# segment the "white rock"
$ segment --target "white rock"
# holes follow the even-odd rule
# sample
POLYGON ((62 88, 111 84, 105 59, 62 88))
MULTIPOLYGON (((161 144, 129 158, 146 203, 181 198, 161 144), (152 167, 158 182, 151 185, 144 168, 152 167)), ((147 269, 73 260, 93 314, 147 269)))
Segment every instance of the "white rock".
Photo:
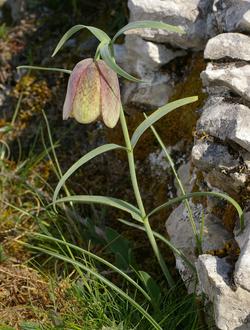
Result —
POLYGON ((115 45, 115 53, 118 64, 131 74, 145 81, 145 83, 133 83, 125 81, 122 89, 123 101, 126 104, 134 105, 139 107, 148 108, 158 107, 167 103, 173 91, 173 83, 172 78, 168 73, 161 72, 160 67, 169 62, 178 56, 186 55, 184 51, 174 51, 161 44, 157 44, 144 40, 139 36, 127 36, 124 45, 115 45))
MULTIPOLYGON (((177 172, 179 178, 186 193, 187 193, 191 192, 195 184, 196 178, 196 174, 192 164, 190 160, 189 161, 185 163, 180 166, 177 172)), ((177 191, 177 196, 181 195, 181 191, 178 183, 175 178, 175 187, 177 191)))
POLYGON ((239 286, 244 289, 248 290, 250 293, 250 212, 249 212, 245 214, 244 218, 246 227, 242 233, 238 234, 235 238, 241 250, 241 252, 235 266, 234 279, 236 285, 239 286))
POLYGON ((165 30, 157 30, 147 29, 132 31, 133 35, 135 33, 140 35, 147 40, 151 40, 162 43, 169 43, 175 47, 187 49, 191 48, 200 50, 204 47, 206 27, 206 21, 205 17, 200 17, 200 0, 188 0, 190 1, 182 0, 128 0, 128 6, 130 10, 130 21, 149 20, 163 21, 163 22, 174 25, 183 27, 187 33, 181 35, 176 33, 172 33, 165 30))
POLYGON ((141 73, 139 69, 141 64, 143 64, 151 70, 158 70, 162 66, 168 63, 175 58, 179 56, 183 56, 187 53, 184 51, 175 51, 169 48, 162 44, 152 43, 154 42, 144 40, 139 36, 133 35, 129 35, 125 37, 126 58, 126 62, 129 67, 136 70, 134 70, 140 77, 141 73))
POLYGON ((250 65, 247 64, 242 66, 237 67, 234 63, 232 64, 220 65, 220 66, 209 63, 207 66, 206 70, 201 73, 201 77, 203 82, 203 85, 208 86, 225 86, 237 94, 238 94, 250 102, 250 65))
POLYGON ((225 259, 221 259, 210 255, 200 255, 196 266, 199 278, 200 285, 202 290, 213 305, 213 314, 215 321, 217 327, 222 330, 234 330, 238 329, 245 330, 250 330, 250 292, 247 291, 239 287, 235 290, 231 285, 231 275, 233 270, 231 265, 228 264, 225 259))
POLYGON ((144 109, 151 108, 157 108, 167 103, 169 99, 172 94, 174 85, 170 75, 166 74, 162 74, 161 72, 145 71, 144 79, 148 82, 146 83, 132 83, 125 80, 122 91, 123 100, 124 104, 127 104, 132 106, 141 107, 144 109))
POLYGON ((210 106, 205 108, 197 124, 197 132, 202 135, 204 132, 225 142, 230 140, 236 143, 250 152, 250 132, 249 128, 250 116, 250 109, 244 105, 224 102, 219 104, 210 106))
POLYGON ((210 39, 207 44, 205 49, 204 54, 205 59, 218 60, 218 59, 227 58, 237 59, 241 60, 250 61, 250 37, 239 33, 222 33, 210 39))
MULTIPOLYGON (((196 260, 196 255, 195 251, 196 243, 192 229, 187 209, 184 204, 180 204, 170 215, 166 222, 166 228, 170 238, 171 243, 176 247, 181 250, 190 261, 194 263, 196 260)), ((194 204, 190 201, 190 205, 198 232, 199 233, 202 216, 204 213, 204 223, 202 247, 203 251, 205 251, 223 248, 226 241, 231 240, 232 235, 222 227, 220 220, 211 214, 205 214, 202 204, 194 204)), ((176 258, 176 266, 180 273, 184 282, 189 282, 189 293, 194 289, 194 282, 192 282, 192 278, 193 274, 189 268, 178 255, 176 258)))
POLYGON ((227 146, 214 143, 207 141, 197 140, 192 150, 192 160, 195 166, 199 168, 200 170, 207 171, 211 170, 215 168, 220 169, 231 170, 240 165, 239 159, 235 159, 229 152, 227 146))

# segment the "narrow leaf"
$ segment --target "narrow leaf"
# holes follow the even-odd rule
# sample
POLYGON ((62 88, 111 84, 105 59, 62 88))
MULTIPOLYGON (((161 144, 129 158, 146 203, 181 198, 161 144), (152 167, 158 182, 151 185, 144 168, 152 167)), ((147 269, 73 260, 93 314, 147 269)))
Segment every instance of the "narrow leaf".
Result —
POLYGON ((100 47, 100 51, 101 55, 102 58, 111 69, 121 76, 131 81, 136 82, 143 82, 143 81, 139 79, 134 77, 128 73, 119 66, 117 64, 115 61, 114 57, 112 56, 109 48, 109 44, 105 43, 104 43, 102 47, 100 47))
POLYGON ((63 240, 58 239, 52 236, 50 236, 38 233, 32 233, 32 236, 34 236, 38 238, 42 241, 46 241, 46 240, 61 244, 66 246, 69 248, 82 253, 84 255, 86 255, 92 258, 102 264, 108 267, 119 274, 120 275, 126 280, 134 286, 137 290, 141 292, 148 301, 151 301, 151 298, 149 296, 138 283, 133 280, 131 276, 128 275, 120 269, 118 268, 114 265, 106 260, 91 252, 73 244, 67 242, 63 240))
POLYGON ((88 29, 100 42, 105 41, 109 43, 111 39, 109 37, 105 32, 97 28, 91 26, 81 25, 76 25, 74 26, 66 32, 60 40, 54 51, 52 55, 52 57, 56 55, 57 53, 68 39, 74 34, 82 29, 88 29))
POLYGON ((35 250, 45 253, 51 256, 64 261, 71 264, 77 269, 77 268, 82 269, 92 275, 117 293, 122 297, 125 299, 133 306, 150 322, 154 329, 161 330, 162 330, 162 328, 145 310, 145 309, 126 293, 121 289, 106 278, 94 270, 75 260, 66 256, 62 255, 41 247, 37 247, 30 245, 26 243, 25 245, 30 247, 35 250))
POLYGON ((170 32, 176 32, 174 33, 184 34, 185 32, 182 28, 164 23, 163 22, 146 20, 144 21, 140 21, 132 22, 128 24, 119 30, 115 35, 112 40, 112 43, 116 42, 115 41, 120 35, 129 30, 140 29, 150 28, 157 29, 162 29, 166 30, 170 32))
POLYGON ((53 204, 55 204, 55 202, 58 196, 60 190, 65 183, 66 181, 73 173, 90 160, 103 153, 116 149, 125 149, 124 147, 114 144, 105 144, 91 151, 82 157, 71 166, 64 175, 63 175, 58 183, 53 196, 53 204))
POLYGON ((144 132, 152 125, 160 119, 167 114, 180 107, 194 102, 198 100, 198 96, 194 96, 192 97, 184 98, 167 104, 159 108, 154 112, 138 126, 132 136, 131 141, 132 147, 134 148, 139 139, 144 132))
POLYGON ((157 283, 155 281, 148 273, 143 271, 138 271, 139 275, 148 293, 151 298, 152 302, 153 305, 156 310, 159 309, 160 305, 161 295, 161 290, 157 283))
POLYGON ((70 70, 60 68, 46 67, 33 66, 25 65, 21 65, 23 66, 18 66, 17 68, 18 70, 22 69, 39 70, 48 71, 61 72, 69 74, 71 74, 72 71, 70 70))
POLYGON ((195 192, 193 193, 189 193, 185 195, 171 199, 171 200, 159 206, 150 212, 147 216, 149 217, 156 213, 157 212, 172 205, 183 201, 187 199, 195 197, 208 196, 218 197, 219 198, 224 199, 234 206, 238 213, 238 215, 240 219, 240 230, 242 231, 244 228, 244 218, 243 211, 241 207, 234 199, 227 195, 222 193, 216 192, 195 192))
POLYGON ((142 222, 141 215, 139 209, 127 202, 122 200, 110 197, 105 196, 91 195, 78 195, 74 196, 71 196, 62 198, 55 201, 54 204, 69 202, 95 204, 100 204, 110 206, 124 211, 130 213, 132 217, 136 220, 140 222, 142 222))
MULTIPOLYGON (((152 231, 154 236, 159 239, 163 242, 177 255, 185 262, 192 272, 196 273, 196 269, 194 265, 189 261, 183 253, 182 251, 181 251, 177 248, 166 238, 160 234, 154 231, 152 231)), ((121 219, 119 219, 117 220, 129 226, 143 231, 146 232, 146 230, 144 226, 135 224, 131 222, 121 219)))

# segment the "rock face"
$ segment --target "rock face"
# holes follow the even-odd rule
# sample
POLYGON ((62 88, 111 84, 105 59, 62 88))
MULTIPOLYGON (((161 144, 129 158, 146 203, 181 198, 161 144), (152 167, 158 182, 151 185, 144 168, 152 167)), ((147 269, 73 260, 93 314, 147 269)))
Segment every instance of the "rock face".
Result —
MULTIPOLYGON (((160 106, 168 101, 173 92, 175 83, 180 79, 169 69, 173 64, 178 65, 178 59, 193 51, 204 50, 204 57, 208 62, 207 67, 201 74, 204 89, 208 95, 207 101, 200 111, 201 115, 196 126, 195 139, 190 162, 180 167, 178 171, 187 192, 195 191, 198 185, 200 190, 212 190, 226 193, 237 198, 249 196, 250 186, 250 34, 250 0, 127 0, 130 11, 130 21, 145 20, 156 20, 183 27, 186 33, 181 35, 161 30, 144 29, 131 31, 127 34, 123 53, 125 57, 121 64, 127 63, 125 69, 151 84, 137 84, 125 83, 123 93, 125 102, 145 106, 160 106)), ((208 301, 212 306, 214 320, 217 328, 223 330, 250 329, 250 214, 246 213, 246 228, 243 233, 233 232, 233 216, 230 208, 226 202, 210 197, 206 201, 206 207, 194 201, 190 202, 197 231, 201 230, 201 220, 204 213, 204 229, 202 245, 203 254, 196 258, 195 241, 187 210, 184 204, 177 207, 168 218, 166 225, 171 242, 184 253, 191 262, 195 263, 199 277, 199 290, 204 292, 208 301), (240 254, 235 265, 227 263, 228 257, 220 258, 207 254, 225 250, 229 242, 240 247, 240 254), (226 230, 224 225, 232 221, 231 231, 226 230)), ((193 280, 193 274, 184 261, 176 254, 176 265, 190 292, 196 289, 193 280)), ((180 189, 176 186, 177 194, 181 194, 180 189)))
POLYGON ((192 159, 195 166, 204 171, 210 171, 214 169, 225 170, 232 170, 236 168, 240 165, 240 161, 238 157, 237 158, 229 153, 227 147, 223 145, 218 144, 208 141, 200 141, 199 139, 193 148, 192 153, 192 159))
POLYGON ((245 219, 246 227, 243 233, 236 235, 236 240, 241 250, 241 253, 235 265, 234 278, 236 285, 250 292, 250 257, 249 259, 250 253, 250 214, 249 212, 245 215, 245 219))
POLYGON ((205 49, 204 54, 205 59, 216 60, 227 58, 241 60, 250 61, 250 50, 249 46, 250 42, 250 37, 240 33, 222 33, 209 40, 207 44, 205 49))
POLYGON ((229 90, 242 97, 248 101, 250 101, 250 88, 249 90, 250 82, 250 65, 248 64, 237 65, 234 63, 226 65, 222 65, 209 63, 207 66, 206 70, 201 73, 201 77, 204 86, 210 87, 219 86, 226 86, 229 90))
POLYGON ((232 266, 224 259, 205 254, 200 256, 197 263, 197 271, 199 275, 199 280, 202 290, 206 295, 209 301, 213 302, 213 310, 215 322, 218 328, 222 330, 237 329, 246 330, 250 328, 250 319, 249 315, 250 309, 250 292, 240 287, 234 288, 232 284, 231 275, 233 271, 232 266))
POLYGON ((225 32, 237 31, 238 32, 246 32, 246 33, 250 31, 250 2, 247 0, 220 0, 218 1, 214 1, 213 8, 213 14, 218 26, 219 30, 225 32))
MULTIPOLYGON (((166 223, 167 232, 171 238, 171 243, 183 252, 190 261, 194 263, 196 259, 195 248, 196 248, 196 244, 187 209, 185 205, 183 203, 172 212, 166 223)), ((198 233, 200 233, 202 216, 204 216, 204 223, 203 234, 202 249, 204 252, 223 248, 225 243, 231 239, 232 239, 232 235, 224 229, 219 219, 210 214, 203 214, 203 206, 200 204, 193 204, 191 201, 190 204, 198 233)), ((184 281, 188 284, 188 288, 191 293, 194 289, 195 283, 193 276, 194 275, 179 256, 176 256, 176 264, 184 281)))
POLYGON ((123 101, 127 104, 132 104, 141 107, 158 107, 167 103, 172 93, 173 87, 173 77, 168 73, 161 71, 161 67, 165 65, 177 57, 185 55, 185 51, 179 50, 176 51, 169 48, 162 44, 157 44, 147 41, 136 35, 130 35, 126 37, 124 46, 120 46, 116 47, 117 58, 121 65, 128 71, 145 81, 145 83, 132 84, 129 82, 124 81, 123 92, 123 101))
POLYGON ((180 35, 161 30, 155 30, 145 29, 143 32, 139 31, 138 32, 144 39, 153 41, 159 43, 167 43, 179 48, 200 50, 204 48, 206 28, 206 19, 201 13, 200 0, 155 0, 129 0, 128 5, 131 14, 130 19, 131 21, 146 20, 152 20, 163 21, 173 25, 184 27, 186 34, 180 35))
POLYGON ((197 124, 197 132, 201 134, 204 132, 224 142, 228 141, 232 141, 248 151, 250 151, 250 133, 248 124, 250 119, 250 110, 248 107, 241 104, 223 102, 223 103, 209 107, 205 108, 200 119, 197 124))

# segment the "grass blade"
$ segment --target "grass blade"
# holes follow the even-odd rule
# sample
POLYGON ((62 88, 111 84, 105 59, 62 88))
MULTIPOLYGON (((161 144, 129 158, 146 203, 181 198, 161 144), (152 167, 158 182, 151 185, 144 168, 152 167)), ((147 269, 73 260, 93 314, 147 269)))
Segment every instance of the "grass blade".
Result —
POLYGON ((134 148, 139 139, 144 132, 152 125, 164 116, 174 110, 183 106, 194 102, 198 100, 198 96, 192 96, 194 97, 189 97, 178 100, 167 104, 159 108, 154 112, 138 126, 132 136, 131 141, 132 147, 134 148))
MULTIPOLYGON (((173 161, 167 149, 159 135, 155 129, 153 125, 150 126, 150 127, 157 140, 161 147, 171 167, 173 173, 181 191, 181 195, 186 195, 186 192, 182 183, 175 168, 174 162, 173 161)), ((201 248, 202 244, 201 237, 202 236, 198 235, 196 225, 194 220, 193 213, 188 200, 184 200, 185 205, 187 209, 190 222, 196 241, 196 246, 201 254, 201 248)), ((146 114, 144 114, 145 118, 148 118, 146 114)))
POLYGON ((132 217, 136 220, 142 222, 141 215, 139 209, 127 202, 120 199, 117 199, 112 197, 93 195, 75 195, 77 196, 72 196, 66 197, 59 199, 54 202, 55 204, 69 202, 81 203, 92 204, 90 203, 96 204, 100 204, 110 206, 124 211, 131 214, 132 217))
POLYGON ((72 70, 63 69, 61 68, 45 67, 36 66, 22 65, 23 66, 18 66, 17 68, 18 70, 23 69, 35 70, 52 71, 57 72, 61 72, 69 74, 71 74, 72 70))
POLYGON ((115 144, 105 144, 92 150, 88 153, 82 157, 71 166, 64 175, 63 175, 58 183, 53 196, 53 204, 55 204, 57 198, 60 190, 65 183, 68 178, 79 168, 90 160, 103 153, 116 149, 120 149, 125 148, 119 145, 115 144))
POLYGON ((109 37, 105 32, 97 28, 91 26, 81 25, 76 25, 74 26, 66 32, 60 40, 55 49, 52 55, 53 58, 68 39, 74 34, 82 29, 88 29, 100 42, 105 41, 108 43, 109 43, 111 39, 109 37))
POLYGON ((137 303, 137 302, 121 289, 106 278, 97 272, 81 263, 68 257, 54 252, 41 247, 32 246, 32 245, 25 243, 23 243, 27 246, 28 246, 34 250, 44 253, 73 265, 74 267, 82 269, 87 272, 89 273, 120 295, 121 297, 125 299, 133 306, 150 322, 154 329, 161 330, 162 330, 162 327, 147 313, 141 305, 137 303))
POLYGON ((131 75, 124 70, 119 66, 116 63, 114 57, 113 57, 109 48, 109 44, 105 43, 104 43, 102 47, 100 47, 100 53, 102 58, 111 69, 121 76, 127 79, 128 80, 135 82, 143 82, 143 81, 131 75))
POLYGON ((147 20, 143 20, 145 21, 140 21, 132 22, 128 24, 119 30, 115 35, 112 40, 112 43, 116 42, 115 41, 120 35, 129 30, 138 29, 152 28, 153 29, 162 29, 166 30, 170 32, 176 32, 174 33, 184 34, 185 32, 182 28, 164 23, 162 22, 147 20))
POLYGON ((223 199, 224 199, 234 206, 238 213, 238 214, 240 221, 240 230, 242 231, 244 228, 244 216, 243 211, 241 207, 234 199, 227 195, 222 193, 216 192, 196 192, 192 193, 189 193, 185 195, 171 199, 171 200, 159 206, 153 210, 148 214, 148 218, 154 214, 162 209, 173 205, 174 204, 181 202, 187 199, 195 197, 210 196, 217 197, 223 199))
POLYGON ((87 255, 92 258, 108 267, 119 274, 135 287, 138 291, 140 291, 149 302, 151 302, 151 298, 143 288, 129 276, 124 272, 111 263, 95 254, 90 252, 91 251, 86 250, 75 245, 67 242, 63 240, 58 239, 51 236, 46 235, 38 233, 32 233, 32 236, 36 235, 35 236, 42 240, 46 240, 61 244, 80 252, 84 255, 87 255))

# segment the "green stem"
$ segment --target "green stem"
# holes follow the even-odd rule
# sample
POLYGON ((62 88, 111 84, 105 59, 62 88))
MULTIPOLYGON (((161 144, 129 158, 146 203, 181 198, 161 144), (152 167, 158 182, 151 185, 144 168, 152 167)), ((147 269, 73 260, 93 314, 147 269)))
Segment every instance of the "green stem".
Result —
POLYGON ((151 228, 149 221, 149 219, 146 214, 143 202, 141 196, 138 184, 134 159, 134 155, 133 150, 130 139, 126 121, 123 109, 121 106, 120 120, 122 129, 127 150, 128 161, 131 180, 134 192, 138 207, 141 213, 141 217, 143 221, 145 230, 155 255, 164 274, 170 287, 174 287, 174 282, 170 273, 162 256, 160 252, 151 228))
MULTIPOLYGON (((182 195, 186 195, 186 193, 183 185, 181 181, 175 168, 174 162, 173 161, 162 140, 155 129, 153 125, 151 125, 151 129, 162 149, 163 150, 170 165, 177 182, 181 191, 182 195)), ((189 200, 184 200, 185 205, 187 209, 189 218, 196 241, 196 246, 199 255, 202 254, 202 236, 198 234, 192 210, 188 201, 189 200)), ((148 118, 146 114, 144 114, 145 118, 148 118)))

